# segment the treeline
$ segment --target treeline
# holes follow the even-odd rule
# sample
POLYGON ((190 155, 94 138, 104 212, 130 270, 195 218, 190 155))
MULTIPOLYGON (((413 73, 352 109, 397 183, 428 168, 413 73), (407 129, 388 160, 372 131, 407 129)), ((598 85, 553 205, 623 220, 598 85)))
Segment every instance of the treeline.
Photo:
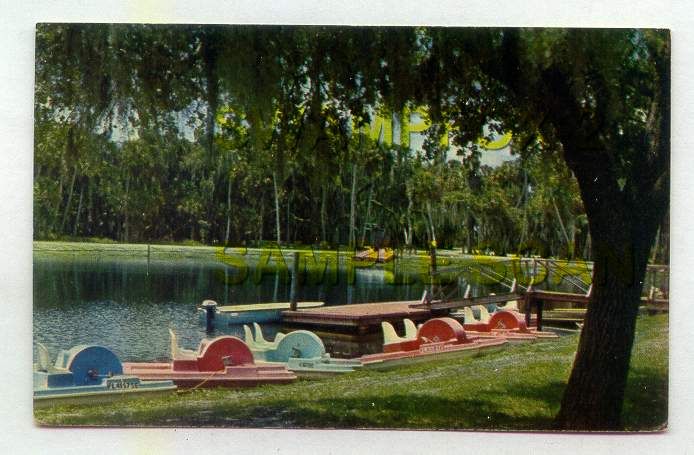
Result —
MULTIPOLYGON (((462 161, 446 159, 453 153, 438 141, 443 129, 434 123, 421 151, 377 140, 362 129, 372 119, 374 105, 397 117, 409 104, 403 95, 411 92, 411 76, 398 73, 413 65, 424 33, 406 29, 366 29, 298 27, 240 27, 49 24, 37 26, 34 209, 34 238, 98 237, 127 242, 195 241, 207 244, 255 244, 264 240, 291 243, 358 246, 380 244, 401 248, 422 247, 434 240, 443 248, 589 258, 590 236, 578 187, 570 171, 557 155, 531 154, 494 168, 480 165, 481 149, 469 141, 483 133, 480 127, 453 126, 454 144, 468 152, 462 161)), ((516 152, 541 145, 520 136, 512 145, 516 152)))

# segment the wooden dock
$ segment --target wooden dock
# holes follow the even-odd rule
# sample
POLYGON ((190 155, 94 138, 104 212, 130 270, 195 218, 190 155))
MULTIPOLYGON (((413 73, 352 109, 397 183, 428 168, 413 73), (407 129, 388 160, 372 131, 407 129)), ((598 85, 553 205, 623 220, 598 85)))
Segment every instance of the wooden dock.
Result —
POLYGON ((282 311, 283 323, 348 330, 355 330, 359 333, 366 333, 372 331, 380 330, 382 322, 400 323, 405 317, 416 322, 427 320, 432 316, 432 310, 425 308, 415 308, 411 306, 420 303, 418 300, 408 301, 369 303, 322 307, 318 308, 292 311, 282 311))

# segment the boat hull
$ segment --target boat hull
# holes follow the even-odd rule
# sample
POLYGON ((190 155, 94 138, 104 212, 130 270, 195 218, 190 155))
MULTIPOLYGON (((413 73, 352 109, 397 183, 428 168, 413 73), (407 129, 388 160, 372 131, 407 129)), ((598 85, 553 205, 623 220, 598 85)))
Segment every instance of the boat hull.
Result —
POLYGON ((170 380, 180 388, 189 388, 198 387, 213 388, 217 387, 238 388, 252 387, 263 384, 284 384, 293 382, 297 377, 294 373, 287 371, 284 365, 274 364, 268 364, 264 365, 256 364, 233 366, 217 371, 175 371, 170 363, 125 363, 123 366, 124 371, 137 376, 144 381, 170 380))
POLYGON ((89 404, 113 402, 122 400, 146 397, 153 397, 168 394, 176 390, 176 385, 170 381, 153 381, 151 382, 140 382, 138 387, 118 389, 109 389, 103 386, 81 386, 61 388, 54 388, 42 390, 35 390, 33 400, 35 409, 66 405, 89 404))
POLYGON ((401 366, 431 361, 450 360, 481 355, 499 351, 504 348, 507 342, 504 338, 496 338, 494 339, 484 339, 476 340, 470 343, 462 344, 432 343, 414 351, 404 351, 379 354, 373 354, 361 357, 361 361, 364 368, 382 370, 393 368, 401 366))

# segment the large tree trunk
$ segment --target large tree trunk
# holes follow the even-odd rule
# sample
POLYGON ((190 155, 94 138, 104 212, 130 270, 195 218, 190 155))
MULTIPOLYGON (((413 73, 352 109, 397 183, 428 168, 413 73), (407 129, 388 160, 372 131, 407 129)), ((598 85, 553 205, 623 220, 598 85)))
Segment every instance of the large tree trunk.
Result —
POLYGON ((630 193, 620 190, 615 173, 604 165, 605 159, 600 150, 595 147, 565 145, 565 159, 576 176, 588 218, 592 242, 591 253, 594 260, 592 293, 571 374, 563 397, 560 411, 555 422, 558 428, 574 430, 621 430, 621 413, 642 286, 649 254, 658 225, 668 201, 666 180, 657 181, 652 187, 647 186, 630 193))
POLYGON ((560 412, 556 419, 557 426, 564 429, 583 430, 621 430, 621 413, 640 298, 646 267, 647 252, 654 232, 635 232, 639 237, 623 233, 621 238, 610 237, 613 241, 605 241, 605 233, 592 229, 596 239, 592 253, 594 258, 593 281, 593 292, 587 311, 571 375, 563 397, 560 412))
POLYGON ((631 192, 621 189, 614 171, 605 166, 606 159, 600 150, 586 145, 591 143, 584 139, 581 146, 569 145, 564 147, 566 161, 576 176, 588 218, 592 244, 591 253, 594 261, 592 293, 571 374, 563 397, 560 411, 555 422, 558 428, 574 430, 621 430, 621 413, 633 342, 636 320, 648 258, 658 226, 668 204, 668 176, 656 179, 653 184, 634 188, 631 192))
MULTIPOLYGON (((606 148, 621 146, 604 137, 601 117, 589 117, 574 96, 574 80, 559 67, 550 68, 543 73, 543 104, 553 126, 546 133, 556 133, 562 145, 565 161, 576 177, 589 224, 594 265, 593 278, 593 292, 587 311, 573 367, 555 423, 558 428, 572 430, 621 430, 621 414, 642 285, 649 253, 657 228, 667 209, 669 200, 670 110, 669 48, 661 57, 655 57, 658 81, 644 141, 632 144, 639 148, 637 157, 625 172, 616 162, 617 153, 610 153, 606 148)), ((509 42, 512 47, 514 37, 509 35, 509 42)))

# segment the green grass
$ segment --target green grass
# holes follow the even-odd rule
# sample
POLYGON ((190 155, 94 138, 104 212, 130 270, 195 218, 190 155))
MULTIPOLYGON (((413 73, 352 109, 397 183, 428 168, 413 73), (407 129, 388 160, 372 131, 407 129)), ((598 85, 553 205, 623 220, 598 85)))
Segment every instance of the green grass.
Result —
MULTIPOLYGON (((552 342, 512 346, 502 351, 484 356, 448 362, 430 362, 384 372, 366 371, 320 381, 300 381, 291 385, 262 387, 244 390, 196 390, 154 399, 141 399, 104 406, 99 405, 62 407, 35 411, 36 422, 42 425, 173 426, 360 428, 481 429, 488 430, 545 430, 551 428, 553 416, 557 413, 576 347, 578 335, 569 335, 552 342)), ((667 315, 643 316, 639 319, 624 407, 624 422, 626 430, 655 430, 664 428, 667 421, 668 333, 667 315)))

